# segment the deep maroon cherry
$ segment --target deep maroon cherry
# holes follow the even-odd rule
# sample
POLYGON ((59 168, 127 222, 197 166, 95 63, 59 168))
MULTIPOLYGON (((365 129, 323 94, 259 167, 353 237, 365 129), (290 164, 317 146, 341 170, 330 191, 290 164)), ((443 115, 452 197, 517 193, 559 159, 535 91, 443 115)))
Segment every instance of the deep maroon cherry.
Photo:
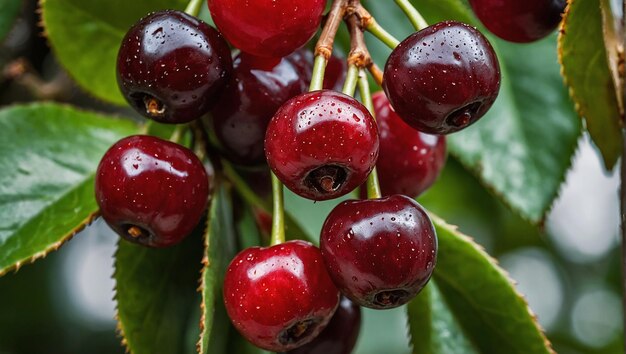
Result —
POLYGON ((474 123, 488 111, 497 97, 500 86, 500 68, 495 52, 486 38, 475 28, 459 22, 447 21, 433 25, 413 34, 403 41, 391 54, 385 66, 383 87, 391 104, 400 117, 412 127, 428 134, 446 134, 456 132, 474 123))
POLYGON ((201 218, 207 204, 209 189, 208 177, 203 165, 193 152, 179 145, 151 136, 133 136, 122 139, 115 144, 106 152, 97 169, 95 184, 96 197, 102 217, 119 235, 130 241, 147 246, 156 247, 166 247, 178 243, 192 231, 201 218))
POLYGON ((153 13, 143 18, 130 29, 123 40, 117 59, 117 78, 120 89, 133 108, 146 117, 165 123, 180 123, 192 121, 207 112, 216 99, 215 93, 222 88, 228 75, 232 70, 232 60, 228 45, 216 30, 205 23, 180 11, 167 10, 153 13))
POLYGON ((523 43, 532 42, 542 38, 554 32, 562 18, 562 14, 566 5, 566 0, 469 0, 470 3, 476 15, 487 28, 494 34, 503 39, 514 42, 523 43))
POLYGON ((304 45, 312 37, 319 27, 327 0, 209 0, 208 4, 214 22, 229 42, 244 52, 263 57, 283 57, 288 55, 304 45))
POLYGON ((380 137, 380 151, 377 166, 380 185, 383 195, 401 194, 414 197, 418 196, 430 187, 436 180, 444 167, 446 159, 446 140, 444 136, 426 134, 413 129, 406 124, 394 111, 383 92, 373 94, 373 100, 380 137))
POLYGON ((437 246, 437 237, 432 223, 423 208, 412 199, 400 194, 380 199, 346 201, 338 205, 328 216, 323 226, 320 241, 320 248, 330 275, 341 292, 353 301, 362 306, 379 309, 386 309, 396 307, 408 302, 424 287, 430 278, 436 262, 437 246))
POLYGON ((255 57, 244 53, 236 57, 234 61, 234 74, 224 90, 220 95, 219 104, 212 109, 213 127, 220 144, 228 158, 239 165, 257 165, 265 163, 265 157, 263 144, 267 127, 269 122, 280 106, 292 97, 307 91, 309 81, 306 76, 306 68, 301 68, 307 63, 301 63, 302 57, 299 51, 289 56, 281 59, 255 57))
POLYGON ((303 94, 291 99, 281 107, 269 124, 266 135, 265 144, 266 156, 270 167, 276 175, 288 188, 302 197, 314 200, 328 200, 347 194, 364 182, 376 163, 379 147, 378 131, 374 119, 364 106, 353 98, 338 92, 327 90, 323 90, 303 94))
POLYGON ((275 351, 288 351, 311 341, 327 326, 339 303, 339 292, 328 275, 319 249, 305 241, 291 241, 286 243, 266 248, 255 247, 244 250, 233 259, 226 272, 223 291, 227 313, 234 325, 245 338, 260 348, 275 351))
POLYGON ((332 318, 325 329, 311 342, 288 352, 287 354, 351 354, 359 335, 361 323, 361 308, 357 305, 345 297, 341 297, 340 304, 332 318))

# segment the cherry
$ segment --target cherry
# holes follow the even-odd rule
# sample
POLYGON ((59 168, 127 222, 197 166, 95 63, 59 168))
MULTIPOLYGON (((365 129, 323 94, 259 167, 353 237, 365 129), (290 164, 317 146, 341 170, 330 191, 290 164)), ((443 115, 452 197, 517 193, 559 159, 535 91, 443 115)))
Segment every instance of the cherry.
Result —
POLYGON ((215 133, 227 157, 234 162, 241 165, 257 165, 265 163, 264 149, 263 145, 267 125, 280 106, 292 97, 307 91, 308 87, 308 80, 305 66, 309 64, 301 63, 301 55, 297 52, 290 56, 280 59, 255 57, 245 53, 238 55, 234 61, 234 74, 222 93, 219 99, 220 104, 212 108, 213 125, 215 133))
POLYGON ((343 294, 361 306, 379 309, 386 309, 396 307, 408 302, 425 286, 432 274, 436 261, 437 239, 434 227, 428 216, 421 206, 412 199, 400 194, 380 199, 364 200, 351 200, 343 202, 333 209, 323 225, 320 241, 320 248, 330 275, 337 286, 343 294))
POLYGON ((345 297, 341 297, 340 303, 335 313, 325 329, 311 342, 288 352, 287 354, 350 354, 355 346, 358 337, 361 324, 361 311, 360 307, 345 297))
POLYGON ((95 182, 95 193, 102 217, 120 236, 132 242, 151 247, 166 247, 178 243, 191 232, 201 219, 207 204, 209 191, 208 177, 203 165, 193 152, 179 145, 151 136, 132 136, 120 140, 107 151, 98 166, 95 182))
POLYGON ((283 57, 288 55, 304 45, 315 33, 321 22, 323 12, 326 5, 326 0, 250 0, 246 1, 236 0, 209 0, 208 5, 214 22, 229 42, 244 52, 263 57, 283 57))
POLYGON ((311 341, 325 328, 337 308, 339 301, 339 292, 328 275, 319 249, 305 241, 291 241, 283 244, 265 248, 253 247, 240 252, 232 261, 226 272, 223 291, 226 310, 233 324, 245 338, 260 348, 273 351, 288 351, 311 341))
POLYGON ((445 164, 446 158, 446 140, 444 136, 426 134, 413 129, 406 124, 393 110, 383 92, 378 92, 373 95, 373 100, 380 137, 380 151, 377 165, 380 185, 383 195, 401 194, 416 197, 432 186, 440 174, 445 164))
POLYGON ((141 19, 126 34, 118 54, 117 63, 117 77, 119 86, 130 105, 142 115, 163 123, 182 123, 191 121, 206 113, 215 101, 215 94, 226 82, 226 78, 232 70, 232 60, 228 45, 216 30, 205 23, 180 11, 167 10, 153 13, 141 19))
POLYGON ((545 37, 554 31, 560 22, 566 5, 566 0, 469 0, 470 3, 476 15, 487 28, 493 33, 499 37, 508 41, 523 43, 532 42, 545 37))
POLYGON ((403 41, 391 54, 385 66, 383 87, 391 104, 400 117, 412 127, 428 134, 448 134, 461 130, 474 123, 486 113, 497 97, 500 85, 500 71, 496 54, 487 39, 476 29, 465 24, 453 21, 446 21, 434 25, 413 34, 403 41))
POLYGON ((281 107, 269 124, 266 135, 265 144, 266 157, 270 167, 279 179, 291 190, 302 197, 315 200, 328 200, 347 194, 364 182, 376 163, 379 147, 378 131, 374 119, 364 106, 353 98, 338 92, 327 90, 322 90, 302 94, 290 100, 281 107))

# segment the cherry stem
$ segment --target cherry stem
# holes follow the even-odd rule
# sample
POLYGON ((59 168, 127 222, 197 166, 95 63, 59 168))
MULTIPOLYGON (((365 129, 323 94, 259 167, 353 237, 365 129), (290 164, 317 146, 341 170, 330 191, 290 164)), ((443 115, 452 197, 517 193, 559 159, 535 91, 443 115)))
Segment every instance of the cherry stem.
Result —
POLYGON ((354 96, 355 91, 358 83, 359 69, 356 65, 353 64, 348 67, 348 69, 342 90, 342 94, 343 93, 350 96, 354 96))
POLYGON ((323 55, 319 55, 315 57, 313 70, 312 77, 309 89, 309 91, 313 91, 322 90, 323 86, 325 71, 328 61, 323 55))
POLYGON ((378 86, 382 86, 383 80, 383 72, 375 63, 371 63, 367 68, 370 73, 377 84, 378 86))
POLYGON ((177 125, 176 125, 174 130, 171 136, 170 135, 169 141, 173 142, 174 143, 180 143, 183 137, 187 130, 188 126, 187 124, 179 124, 177 125))
POLYGON ((424 18, 416 8, 407 0, 395 0, 396 4, 403 10, 410 21, 413 25, 416 30, 419 31, 429 26, 424 18))
POLYGON ((184 12, 192 16, 197 17, 199 14, 201 9, 202 3, 203 5, 204 0, 190 0, 184 12))
POLYGON ((333 51, 334 41, 339 27, 347 9, 348 4, 348 0, 334 0, 323 29, 315 48, 315 57, 322 56, 327 60, 331 57, 333 51))
POLYGON ((401 42, 388 32, 381 26, 377 22, 374 18, 362 5, 358 4, 356 12, 361 20, 362 26, 364 28, 373 35, 390 48, 395 49, 399 44, 401 42))
POLYGON ((272 227, 271 238, 271 245, 277 245, 285 242, 285 221, 283 189, 283 185, 276 175, 272 172, 272 183, 273 205, 272 227))
MULTIPOLYGON (((372 116, 375 120, 375 111, 373 106, 373 102, 369 84, 365 71, 362 68, 359 72, 359 91, 363 105, 369 110, 372 116)), ((375 166, 367 180, 367 193, 368 199, 374 199, 381 198, 382 195, 379 183, 377 170, 375 166)))
POLYGON ((246 182, 238 173, 230 163, 222 158, 221 162, 224 174, 233 185, 242 198, 248 203, 265 211, 269 212, 271 209, 270 205, 253 191, 246 182))

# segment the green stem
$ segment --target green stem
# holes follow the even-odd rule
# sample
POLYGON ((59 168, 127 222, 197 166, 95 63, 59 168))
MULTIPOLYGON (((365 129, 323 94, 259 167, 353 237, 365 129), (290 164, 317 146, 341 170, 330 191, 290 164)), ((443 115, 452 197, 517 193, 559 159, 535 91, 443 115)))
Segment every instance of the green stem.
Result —
POLYGON ((416 8, 411 4, 409 0, 394 0, 397 4, 405 13, 417 31, 419 31, 429 26, 424 18, 416 8))
POLYGON ((277 245, 285 242, 285 217, 284 212, 283 189, 283 185, 273 172, 272 175, 272 182, 273 204, 272 229, 270 245, 277 245))
POLYGON ((265 201, 256 194, 236 171, 230 163, 222 159, 221 162, 223 169, 224 174, 231 182, 237 191, 241 196, 247 203, 264 210, 268 211, 271 209, 267 202, 265 201))
POLYGON ((169 139, 169 141, 173 142, 174 143, 180 143, 189 125, 185 124, 178 124, 177 126, 176 124, 174 131, 169 139))
MULTIPOLYGON (((369 83, 364 71, 361 68, 359 75, 359 92, 364 106, 370 111, 371 115, 375 118, 375 112, 372 99, 369 83)), ((372 199, 381 198, 382 195, 379 183, 377 171, 376 166, 372 171, 368 177, 367 182, 367 193, 368 199, 372 199)))
POLYGON ((368 31, 385 44, 390 48, 394 49, 398 46, 400 42, 392 35, 379 25, 376 21, 372 20, 365 29, 368 31))
POLYGON ((197 17, 199 14, 201 9, 202 3, 203 5, 204 0, 190 0, 184 12, 192 16, 197 17))
POLYGON ((343 93, 350 96, 353 96, 357 86, 359 79, 359 69, 354 65, 350 65, 348 69, 342 90, 343 93))
POLYGON ((315 59, 314 64, 312 76, 309 91, 314 91, 321 90, 323 87, 324 78, 325 74, 325 70, 328 62, 326 58, 322 55, 318 55, 315 59))

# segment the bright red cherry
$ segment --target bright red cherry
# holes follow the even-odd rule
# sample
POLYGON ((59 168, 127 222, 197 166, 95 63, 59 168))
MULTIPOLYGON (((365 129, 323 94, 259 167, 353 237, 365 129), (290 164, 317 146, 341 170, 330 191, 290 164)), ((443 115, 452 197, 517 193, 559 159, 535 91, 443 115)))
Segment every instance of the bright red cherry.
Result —
POLYGON ((379 144, 378 131, 374 119, 364 106, 353 98, 335 91, 323 90, 303 94, 291 99, 280 108, 268 126, 265 142, 266 157, 270 167, 279 179, 291 190, 302 197, 314 200, 328 200, 347 194, 363 183, 375 165, 378 156, 379 144))
POLYGON ((228 267, 225 277, 223 292, 227 312, 233 324, 245 338, 260 348, 272 351, 288 351, 311 341, 326 327, 339 303, 339 292, 328 275, 319 249, 306 241, 292 241, 266 248, 254 247, 243 251, 236 256, 228 267))
POLYGON ((409 196, 416 197, 428 189, 436 180, 444 167, 446 159, 446 140, 444 136, 432 135, 422 133, 408 126, 394 111, 383 92, 378 92, 373 95, 373 100, 380 137, 380 152, 377 164, 379 180, 383 195, 403 194, 409 196))
POLYGON ((232 60, 228 45, 216 30, 198 19, 179 11, 167 10, 153 13, 143 18, 130 29, 123 40, 117 59, 117 76, 119 87, 130 105, 142 115, 163 123, 182 123, 191 121, 206 113, 215 101, 215 94, 226 82, 226 78, 232 70, 232 60))
POLYGON ((448 134, 461 130, 474 123, 486 113, 495 101, 500 87, 500 68, 495 52, 486 38, 475 28, 465 24, 453 21, 446 21, 434 25, 413 34, 403 41, 391 54, 385 66, 383 87, 390 102, 400 117, 408 124, 414 128, 428 134, 448 134))
POLYGON ((508 41, 523 43, 532 42, 541 39, 554 32, 561 20, 566 4, 566 0, 469 0, 470 3, 476 15, 487 28, 493 33, 499 37, 508 41))
POLYGON ((290 54, 307 43, 315 33, 319 27, 326 4, 326 0, 254 0, 250 1, 232 0, 209 0, 208 4, 213 19, 216 25, 230 43, 244 52, 263 57, 283 57, 290 54))
POLYGON ((421 206, 412 199, 400 194, 380 199, 364 200, 353 200, 342 202, 328 216, 323 226, 320 241, 320 248, 330 275, 341 292, 353 301, 362 306, 379 309, 386 309, 396 307, 408 302, 425 286, 432 274, 436 262, 437 246, 437 239, 434 227, 428 216, 421 206))
POLYGON ((361 308, 357 305, 345 297, 341 297, 340 304, 332 318, 325 329, 311 342, 288 352, 287 354, 351 354, 357 340, 361 325, 361 308))
POLYGON ((209 191, 209 179, 203 165, 193 152, 179 145, 151 136, 133 136, 122 139, 112 146, 105 154, 98 167, 95 182, 95 193, 102 217, 119 235, 128 240, 143 245, 153 247, 166 247, 178 243, 191 232, 201 219, 207 204, 209 191))
POLYGON ((281 59, 254 57, 243 52, 234 59, 234 74, 219 98, 220 104, 215 106, 211 111, 214 131, 227 157, 234 162, 241 165, 257 165, 265 163, 264 140, 267 127, 271 119, 281 105, 291 98, 308 90, 308 79, 300 66, 309 64, 299 62, 302 60, 300 53, 296 53, 281 59))

